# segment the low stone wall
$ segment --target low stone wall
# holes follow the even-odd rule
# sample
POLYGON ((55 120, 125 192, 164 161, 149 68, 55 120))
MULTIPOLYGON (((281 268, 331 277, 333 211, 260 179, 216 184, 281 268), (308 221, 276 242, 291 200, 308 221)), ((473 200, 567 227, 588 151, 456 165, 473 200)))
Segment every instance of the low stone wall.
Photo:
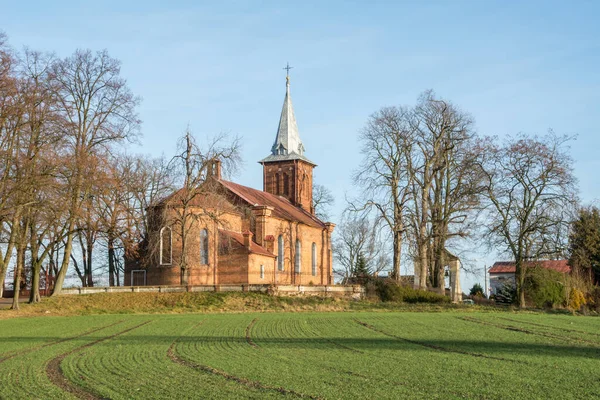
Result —
POLYGON ((182 292, 259 292, 277 296, 309 296, 332 297, 348 297, 356 299, 364 298, 365 292, 365 287, 358 285, 312 285, 308 286, 300 285, 195 285, 191 286, 134 286, 112 287, 91 287, 69 288, 61 290, 61 295, 74 295, 83 294, 106 293, 145 292, 163 293, 182 292))

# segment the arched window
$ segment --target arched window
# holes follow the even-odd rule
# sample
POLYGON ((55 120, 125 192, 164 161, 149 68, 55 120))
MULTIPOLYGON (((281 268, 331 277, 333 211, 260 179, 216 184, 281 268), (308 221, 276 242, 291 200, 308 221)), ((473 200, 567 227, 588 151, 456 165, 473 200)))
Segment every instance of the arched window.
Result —
POLYGON ((163 227, 160 231, 160 264, 165 265, 170 265, 172 262, 172 232, 170 227, 163 227))
POLYGON ((200 264, 203 265, 207 265, 209 264, 208 259, 209 252, 208 239, 208 230, 203 228, 200 232, 200 264))
POLYGON ((301 244, 300 240, 296 240, 295 257, 295 272, 300 274, 301 270, 301 244))
POLYGON ((284 268, 284 242, 283 235, 279 235, 278 240, 278 270, 283 272, 284 268))
POLYGON ((312 267, 312 275, 315 276, 317 275, 317 247, 316 243, 313 242, 312 245, 312 261, 311 259, 312 267))
POLYGON ((283 183, 284 187, 283 188, 283 192, 284 196, 287 196, 289 193, 289 175, 286 173, 283 178, 283 183))

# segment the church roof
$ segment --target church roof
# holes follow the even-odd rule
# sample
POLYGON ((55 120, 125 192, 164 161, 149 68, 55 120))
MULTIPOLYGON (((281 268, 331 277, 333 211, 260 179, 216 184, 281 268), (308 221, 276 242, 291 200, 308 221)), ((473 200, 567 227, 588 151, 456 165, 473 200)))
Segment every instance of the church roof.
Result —
POLYGON ((252 206, 268 206, 273 207, 272 216, 285 220, 299 222, 309 226, 320 228, 325 228, 325 224, 315 216, 299 207, 294 206, 290 201, 283 197, 227 181, 221 179, 219 182, 242 200, 252 206))
POLYGON ((279 123, 277 134, 270 155, 260 161, 260 163, 293 160, 302 160, 314 165, 316 165, 304 156, 304 147, 299 135, 298 128, 293 108, 292 101, 290 94, 290 84, 289 75, 286 78, 286 93, 279 123))
MULTIPOLYGON (((242 234, 237 232, 221 229, 219 229, 219 234, 223 235, 232 239, 240 245, 244 247, 244 238, 242 234)), ((255 254, 263 255, 271 257, 275 257, 275 255, 253 241, 250 241, 250 247, 249 252, 255 254)))

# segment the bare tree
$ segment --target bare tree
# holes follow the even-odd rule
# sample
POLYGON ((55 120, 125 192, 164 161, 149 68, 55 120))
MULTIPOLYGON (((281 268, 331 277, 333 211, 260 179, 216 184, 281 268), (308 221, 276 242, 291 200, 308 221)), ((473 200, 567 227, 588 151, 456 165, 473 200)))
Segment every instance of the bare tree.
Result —
POLYGON ((363 165, 354 175, 354 183, 364 189, 360 199, 351 202, 350 209, 354 211, 362 211, 373 212, 376 216, 376 223, 385 226, 392 237, 393 249, 393 255, 392 278, 400 280, 400 263, 402 256, 402 246, 406 231, 407 206, 411 198, 411 178, 407 168, 407 161, 411 156, 414 144, 410 110, 402 107, 389 107, 382 109, 371 116, 360 134, 360 138, 362 143, 363 165))
POLYGON ((18 182, 23 194, 25 211, 21 225, 23 229, 21 246, 25 247, 29 244, 31 268, 29 267, 31 287, 30 303, 40 301, 39 291, 41 264, 48 255, 48 249, 42 249, 43 243, 47 242, 47 235, 51 226, 50 218, 56 218, 61 202, 57 195, 57 186, 55 176, 58 166, 58 154, 62 146, 62 137, 58 134, 56 108, 57 100, 52 89, 49 77, 49 72, 53 59, 52 55, 26 50, 21 65, 21 84, 25 98, 26 121, 22 132, 25 160, 21 165, 25 167, 26 181, 18 182))
POLYGON ((61 126, 62 133, 68 141, 67 150, 73 161, 66 165, 63 171, 63 176, 68 188, 68 196, 69 214, 65 245, 62 260, 55 283, 53 295, 59 294, 66 275, 73 248, 73 241, 83 202, 89 195, 86 189, 86 167, 92 156, 100 151, 110 151, 111 146, 118 142, 136 136, 139 126, 139 120, 135 110, 140 100, 133 96, 126 83, 120 76, 120 64, 105 51, 94 54, 88 50, 78 50, 71 56, 54 63, 51 76, 60 104, 60 111, 64 122, 61 126))
POLYGON ((509 137, 502 144, 495 140, 490 140, 482 145, 480 149, 482 156, 482 170, 485 177, 487 204, 485 216, 485 235, 491 247, 510 254, 515 262, 517 291, 520 307, 525 307, 525 293, 524 286, 527 262, 545 258, 557 252, 553 247, 555 228, 569 222, 562 220, 560 210, 566 209, 576 202, 576 180, 573 174, 573 162, 568 153, 567 145, 571 137, 556 135, 550 131, 546 136, 538 137, 521 134, 515 137, 509 137))
POLYGON ((218 224, 220 220, 220 207, 216 204, 226 200, 219 191, 219 186, 209 178, 219 176, 222 168, 230 172, 235 171, 241 161, 240 154, 240 143, 238 138, 231 139, 225 134, 218 135, 212 139, 204 146, 199 147, 189 129, 179 141, 180 153, 171 159, 171 165, 175 170, 179 170, 183 179, 183 187, 167 200, 163 209, 163 218, 168 226, 172 227, 174 233, 180 246, 177 263, 181 271, 181 284, 186 285, 189 280, 190 266, 187 249, 190 242, 191 227, 201 220, 209 220, 218 224), (196 200, 203 197, 212 199, 212 204, 202 204, 196 200))
POLYGON ((375 275, 389 267, 388 249, 382 236, 381 231, 376 224, 365 216, 358 215, 357 213, 349 212, 342 220, 336 232, 333 244, 333 254, 339 266, 335 272, 345 282, 350 278, 355 278, 357 273, 357 267, 359 263, 359 258, 362 257, 366 267, 375 275))
POLYGON ((15 178, 14 161, 18 153, 18 139, 25 112, 22 95, 16 70, 17 60, 16 56, 6 43, 6 36, 0 32, 0 226, 6 244, 5 248, 0 248, 0 298, 3 293, 4 284, 9 263, 13 255, 15 245, 17 230, 10 228, 18 226, 21 210, 17 206, 15 193, 18 189, 15 178))
POLYGON ((429 278, 429 284, 440 291, 444 292, 444 268, 449 260, 445 260, 447 240, 455 238, 467 237, 469 223, 474 220, 474 210, 479 202, 481 190, 480 184, 481 178, 477 162, 478 154, 474 151, 476 136, 474 131, 472 118, 448 101, 436 97, 434 91, 427 91, 421 97, 412 120, 415 125, 416 143, 419 150, 410 162, 412 177, 415 184, 414 224, 417 235, 417 250, 420 269, 420 287, 425 288, 429 278))
POLYGON ((322 185, 318 184, 314 184, 312 194, 313 192, 313 207, 315 211, 315 215, 321 220, 326 221, 330 218, 329 211, 330 207, 334 204, 335 199, 331 191, 326 187, 322 185))

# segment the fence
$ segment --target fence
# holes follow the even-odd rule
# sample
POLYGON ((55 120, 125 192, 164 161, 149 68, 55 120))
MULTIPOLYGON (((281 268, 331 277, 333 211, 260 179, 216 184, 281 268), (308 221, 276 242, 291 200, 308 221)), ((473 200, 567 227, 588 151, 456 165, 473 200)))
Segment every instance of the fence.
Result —
POLYGON ((89 287, 71 288, 63 289, 61 294, 66 295, 72 295, 102 293, 116 293, 147 292, 162 293, 185 292, 257 292, 280 296, 310 296, 333 297, 345 297, 360 298, 364 297, 365 291, 365 287, 358 285, 312 285, 308 286, 298 285, 197 285, 191 286, 132 286, 110 287, 89 287))

